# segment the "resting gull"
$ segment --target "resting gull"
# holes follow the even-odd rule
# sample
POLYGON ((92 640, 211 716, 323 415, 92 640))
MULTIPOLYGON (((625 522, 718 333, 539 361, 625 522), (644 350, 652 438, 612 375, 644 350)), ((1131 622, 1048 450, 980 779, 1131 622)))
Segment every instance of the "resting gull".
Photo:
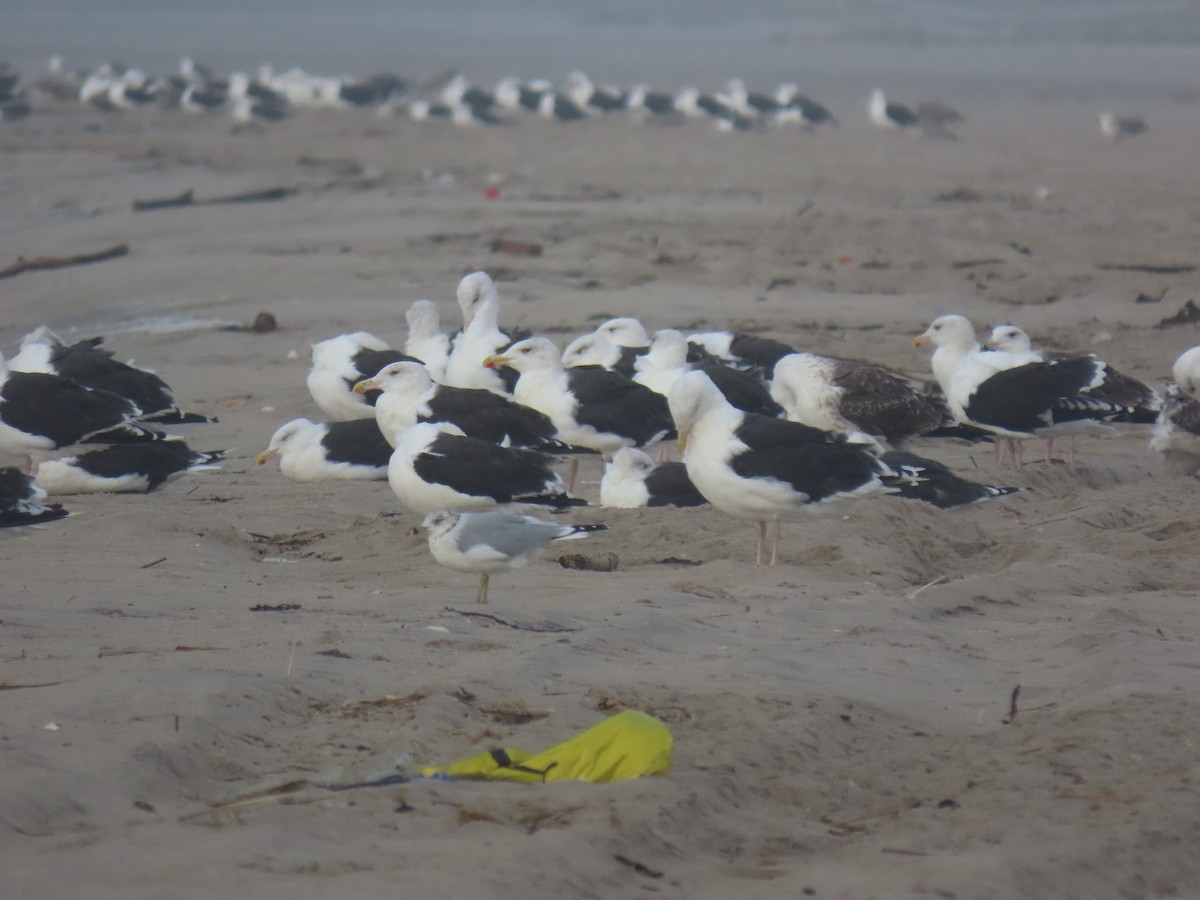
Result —
POLYGON ((480 585, 476 597, 476 603, 487 603, 490 575, 524 566, 532 556, 551 542, 580 538, 607 528, 602 524, 569 525, 549 522, 533 517, 494 511, 486 512, 467 512, 450 509, 436 509, 427 515, 422 524, 428 531, 429 548, 437 563, 455 571, 480 574, 480 585))
POLYGON ((375 377, 358 382, 355 391, 378 390, 383 392, 375 407, 376 418, 382 433, 393 445, 399 434, 418 422, 449 422, 458 426, 466 435, 505 446, 529 447, 547 452, 570 452, 572 448, 555 439, 556 429, 552 421, 543 413, 487 390, 459 388, 437 384, 425 367, 413 362, 400 362, 385 366, 375 377))
POLYGON ((785 408, 787 418, 823 430, 847 434, 862 432, 894 444, 938 428, 943 422, 946 412, 935 403, 910 379, 883 367, 868 363, 824 357, 810 353, 794 353, 783 357, 776 363, 770 394, 785 408))
POLYGON ((441 506, 469 509, 486 509, 505 504, 531 504, 559 509, 587 503, 567 493, 560 478, 553 468, 554 458, 537 451, 521 448, 509 448, 465 435, 459 427, 449 423, 417 423, 399 435, 388 468, 388 482, 404 506, 420 513, 427 513, 441 506))
POLYGON ((1173 381, 1167 385, 1165 400, 1151 439, 1151 447, 1187 474, 1194 474, 1200 466, 1200 347, 1194 347, 1182 353, 1173 366, 1173 381))
POLYGON ((634 448, 626 447, 618 450, 606 467, 600 486, 600 505, 612 508, 662 507, 666 506, 687 507, 704 505, 708 502, 693 485, 683 463, 675 462, 656 463, 650 456, 634 448))
POLYGON ((643 447, 670 435, 673 429, 665 398, 623 376, 598 366, 564 367, 556 346, 546 338, 530 338, 513 345, 501 356, 489 357, 487 366, 508 365, 520 373, 513 394, 517 401, 546 413, 558 428, 558 438, 574 446, 588 448, 609 456, 621 446, 643 447))
POLYGON ((268 448, 257 456, 259 466, 278 456, 282 473, 291 480, 302 483, 330 480, 381 480, 386 478, 392 450, 373 419, 359 419, 343 422, 315 423, 305 418, 298 418, 283 425, 273 434, 268 448))
POLYGON ((767 564, 774 565, 777 559, 780 518, 843 510, 849 502, 882 492, 902 477, 877 458, 874 445, 848 442, 845 438, 798 423, 745 413, 731 406, 704 372, 691 372, 678 379, 669 397, 687 473, 698 490, 714 506, 732 516, 754 520, 760 525, 756 565, 763 565, 768 521, 775 523, 775 534, 767 564))
POLYGON ((499 296, 493 280, 485 272, 477 271, 463 277, 456 289, 456 296, 463 315, 463 329, 453 340, 443 382, 452 386, 466 388, 481 388, 502 394, 510 394, 516 379, 515 373, 504 370, 491 370, 483 365, 486 359, 525 335, 509 335, 498 328, 499 296))
MULTIPOLYGON (((1112 421, 1152 424, 1157 420, 1161 407, 1161 399, 1153 389, 1140 381, 1117 370, 1105 362, 1104 380, 1097 387, 1086 390, 1087 394, 1128 408, 1130 413, 1115 417, 1112 421)), ((1034 349, 1029 335, 1021 327, 1011 324, 994 326, 986 347, 1028 358, 1032 361, 1063 361, 1080 357, 1095 358, 1094 354, 1056 352, 1034 349)))
POLYGON ((435 381, 443 381, 451 346, 451 339, 449 335, 441 331, 439 315, 435 304, 428 300, 416 300, 406 313, 408 332, 403 351, 409 356, 423 363, 435 381))
POLYGON ((933 369, 946 397, 948 407, 958 421, 974 425, 1006 439, 1014 465, 1020 466, 1020 442, 1031 438, 1086 434, 1112 435, 1118 432, 1103 422, 1129 412, 1128 408, 1087 395, 1087 391, 1103 383, 1105 363, 1092 357, 1082 357, 1061 361, 1024 362, 1021 357, 980 348, 970 321, 958 314, 937 318, 923 334, 914 339, 914 347, 934 343, 933 369))
POLYGON ((307 386, 316 405, 333 421, 345 421, 374 418, 373 405, 379 396, 377 392, 356 393, 353 388, 360 380, 373 376, 385 366, 393 362, 412 361, 412 357, 390 348, 386 342, 365 331, 340 335, 312 345, 312 365, 307 377, 307 386))
POLYGON ((79 443, 121 443, 163 440, 166 434, 142 426, 135 421, 142 411, 129 400, 107 391, 87 389, 59 375, 10 371, 0 353, 0 452, 27 454, 55 449, 79 443))
POLYGON ((51 495, 108 492, 150 492, 168 481, 189 472, 217 470, 225 451, 196 452, 180 439, 144 444, 117 445, 72 456, 45 461, 39 464, 37 474, 39 484, 51 495))

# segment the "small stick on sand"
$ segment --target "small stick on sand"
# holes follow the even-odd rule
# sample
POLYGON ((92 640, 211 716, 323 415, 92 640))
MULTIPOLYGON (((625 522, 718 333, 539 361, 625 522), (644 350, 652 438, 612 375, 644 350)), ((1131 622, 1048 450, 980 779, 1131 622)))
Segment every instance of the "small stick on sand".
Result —
POLYGON ((924 585, 905 594, 905 598, 909 600, 915 599, 918 595, 927 589, 948 580, 948 575, 940 575, 935 579, 924 585))
POLYGON ((50 257, 46 256, 29 258, 19 257, 15 263, 0 270, 0 279, 13 277, 28 271, 53 269, 94 263, 123 256, 129 253, 129 244, 117 244, 97 252, 61 257, 50 257))
POLYGON ((1018 712, 1018 706, 1017 702, 1020 690, 1020 685, 1016 685, 1012 691, 1010 699, 1010 710, 1008 718, 1002 720, 1002 724, 1010 724, 1015 718, 1018 712))

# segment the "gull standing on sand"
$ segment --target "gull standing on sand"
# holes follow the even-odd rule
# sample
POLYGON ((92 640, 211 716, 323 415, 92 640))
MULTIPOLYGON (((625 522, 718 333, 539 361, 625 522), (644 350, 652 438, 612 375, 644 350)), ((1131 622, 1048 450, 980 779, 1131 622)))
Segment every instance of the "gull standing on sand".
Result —
POLYGON ((532 556, 551 542, 583 538, 589 534, 607 529, 603 524, 568 525, 549 522, 530 516, 523 516, 500 512, 465 512, 449 509, 437 509, 427 515, 422 524, 427 530, 430 551, 438 563, 455 571, 480 574, 480 585, 476 597, 476 603, 487 603, 490 575, 524 566, 532 556))
POLYGON ((1084 434, 1107 436, 1118 433, 1104 422, 1129 413, 1129 408, 1088 395, 1104 381, 1106 366, 1095 357, 1081 357, 1060 361, 1028 362, 1025 357, 982 349, 976 340, 974 326, 962 315, 945 315, 937 319, 912 342, 917 348, 932 342, 936 347, 932 361, 934 374, 942 388, 950 411, 958 421, 973 425, 1005 438, 1014 466, 1021 465, 1020 442, 1035 437, 1047 438, 1084 434))
POLYGON ((872 123, 882 128, 895 129, 902 129, 914 128, 920 124, 920 118, 914 111, 905 106, 888 101, 886 95, 882 89, 875 89, 871 95, 868 109, 869 117, 872 123))
POLYGON ((679 433, 679 442, 687 473, 698 490, 715 507, 732 516, 758 521, 757 565, 774 565, 777 560, 780 518, 843 510, 848 502, 886 491, 900 476, 876 457, 874 445, 848 442, 845 438, 789 421, 745 413, 732 407, 704 372, 691 372, 681 377, 672 389, 668 402, 679 433), (774 537, 768 558, 766 551, 768 521, 774 523, 774 537))
POLYGON ((1148 130, 1145 120, 1138 116, 1118 116, 1108 111, 1099 113, 1099 124, 1102 135, 1111 140, 1121 140, 1136 136, 1148 130))

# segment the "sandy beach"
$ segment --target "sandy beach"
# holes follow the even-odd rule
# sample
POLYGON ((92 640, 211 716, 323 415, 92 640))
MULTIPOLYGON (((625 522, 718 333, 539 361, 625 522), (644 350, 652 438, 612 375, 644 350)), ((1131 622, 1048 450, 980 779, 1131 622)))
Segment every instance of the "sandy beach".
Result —
MULTIPOLYGON (((870 359, 928 377, 929 357, 910 343, 935 315, 961 311, 981 326, 1013 320, 1048 346, 1095 352, 1126 373, 1161 387, 1177 354, 1200 341, 1200 326, 1155 327, 1200 293, 1198 272, 1151 270, 1196 265, 1198 107, 1182 99, 1147 99, 1138 106, 1152 130, 1123 144, 1102 141, 1091 101, 1001 98, 968 110, 956 142, 881 132, 866 123, 864 96, 842 106, 840 129, 726 135, 699 124, 637 126, 621 119, 469 129, 354 112, 303 112, 277 125, 232 133, 228 119, 149 110, 116 115, 63 107, 0 126, 0 263, 129 245, 122 258, 0 280, 0 349, 11 356, 21 335, 43 323, 70 339, 106 334, 108 348, 164 375, 183 406, 221 419, 185 430, 192 447, 229 450, 222 472, 191 475, 149 495, 63 497, 74 516, 44 528, 0 533, 0 886, 5 898, 298 897, 1198 897, 1200 814, 1196 791, 1200 685, 1196 480, 1165 472, 1141 427, 1082 444, 1078 471, 1042 461, 1033 442, 1022 470, 996 467, 989 447, 918 440, 913 448, 980 480, 1022 489, 1009 497, 948 512, 891 497, 862 503, 847 517, 785 524, 779 567, 754 568, 755 527, 711 509, 580 510, 567 517, 610 527, 568 551, 618 557, 617 572, 567 571, 550 559, 493 580, 489 607, 472 604, 477 579, 435 565, 414 513, 403 510, 385 482, 297 485, 253 459, 285 420, 320 416, 304 388, 311 342, 365 329, 400 345, 408 304, 429 297, 452 323, 457 279, 482 267, 500 284, 503 325, 528 327, 561 343, 612 315, 637 314, 649 326, 760 331, 809 351, 870 359), (670 776, 608 785, 422 781, 330 791, 504 745, 542 750, 624 708, 649 712, 673 729, 676 761, 670 776), (131 202, 194 191, 198 200, 282 186, 283 201, 133 212, 131 202), (537 258, 491 252, 497 237, 543 245, 537 258), (265 310, 278 317, 274 333, 229 331, 265 310)), ((596 501, 599 467, 585 463, 582 495, 596 501)))

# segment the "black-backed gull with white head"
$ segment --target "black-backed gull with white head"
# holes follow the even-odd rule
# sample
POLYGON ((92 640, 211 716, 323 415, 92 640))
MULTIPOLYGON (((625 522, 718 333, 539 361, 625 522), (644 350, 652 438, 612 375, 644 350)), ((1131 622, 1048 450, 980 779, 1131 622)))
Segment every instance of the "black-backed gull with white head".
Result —
POLYGON ((1173 381, 1167 385, 1162 409, 1151 438, 1151 447, 1165 457, 1172 466, 1184 474, 1195 474, 1200 468, 1200 347, 1193 347, 1179 356, 1173 366, 1173 381))
POLYGON ((717 331, 688 334, 688 344, 697 345, 710 355, 740 368, 755 369, 763 378, 769 378, 778 360, 787 354, 796 352, 794 348, 780 341, 740 332, 717 331))
POLYGON ((554 458, 536 450, 503 447, 491 442, 466 436, 458 426, 444 422, 417 423, 400 434, 388 468, 388 479, 393 491, 405 507, 425 514, 443 505, 463 509, 485 509, 508 504, 530 504, 558 509, 586 505, 586 501, 569 495, 553 466, 554 458))
POLYGON ((564 367, 558 349, 548 339, 535 337, 514 344, 501 356, 492 356, 488 365, 509 365, 520 374, 513 393, 517 401, 545 413, 556 425, 559 439, 576 446, 589 448, 608 456, 623 446, 646 446, 672 434, 673 428, 665 398, 623 376, 598 366, 564 367))
POLYGON ((477 603, 487 603, 490 575, 522 567, 539 551, 552 542, 581 538, 606 528, 603 524, 570 525, 550 522, 533 517, 496 511, 473 512, 442 508, 431 511, 421 524, 428 530, 429 548, 436 561, 450 570, 480 575, 480 585, 475 599, 477 603))
POLYGON ((374 420, 360 419, 340 422, 316 423, 304 418, 298 418, 283 425, 273 434, 268 448, 257 456, 257 463, 261 465, 278 456, 282 473, 291 480, 302 483, 331 480, 381 480, 387 477, 392 448, 383 436, 374 420))
POLYGON ((400 362, 386 366, 372 378, 359 382, 355 390, 381 390, 382 394, 375 404, 376 418, 381 432, 394 446, 399 434, 418 422, 448 422, 458 426, 466 435, 505 446, 527 447, 549 452, 570 452, 572 448, 555 439, 557 429, 546 414, 500 395, 481 389, 464 389, 436 383, 424 366, 411 362, 400 362))
POLYGON ((1035 437, 1045 438, 1074 435, 1114 436, 1116 430, 1103 423, 1128 412, 1128 408, 1088 396, 1087 392, 1104 382, 1105 364, 1096 358, 1082 357, 1061 361, 1013 363, 1014 356, 996 351, 984 351, 976 340, 974 326, 962 315, 946 315, 935 320, 923 334, 914 339, 914 347, 934 343, 933 368, 946 399, 948 407, 958 421, 974 425, 1006 439, 1014 465, 1020 465, 1020 442, 1035 437))
POLYGON ((889 484, 901 477, 877 458, 874 445, 849 442, 843 437, 790 421, 747 414, 730 405, 709 377, 704 372, 691 372, 678 379, 669 397, 687 472, 696 488, 714 506, 732 516, 757 521, 759 537, 756 564, 776 564, 781 518, 843 511, 851 502, 889 490, 889 484), (773 522, 775 534, 769 556, 765 553, 768 522, 773 522))
POLYGON ((1100 112, 1099 119, 1100 130, 1103 136, 1111 140, 1121 140, 1136 136, 1147 131, 1148 129, 1144 119, 1138 116, 1118 116, 1111 112, 1100 112))
POLYGON ((704 505, 708 502, 692 483, 682 462, 657 463, 647 454, 630 446, 618 450, 607 465, 600 483, 600 505, 612 508, 662 507, 666 506, 687 507, 704 505))
POLYGON ((312 363, 307 378, 307 387, 316 405, 333 421, 347 421, 374 418, 373 404, 379 396, 376 392, 356 393, 353 388, 359 381, 372 376, 391 362, 412 361, 412 357, 389 347, 386 342, 367 332, 356 332, 337 336, 312 345, 312 363))
POLYGON ((770 393, 785 409, 787 418, 822 430, 848 434, 862 432, 894 444, 938 428, 945 418, 945 410, 930 399, 921 388, 910 379, 883 367, 868 363, 824 357, 810 353, 793 353, 783 357, 775 364, 770 393))
POLYGON ((634 377, 636 360, 647 352, 647 348, 622 346, 613 343, 597 331, 580 336, 567 345, 562 354, 563 365, 567 367, 597 365, 628 377, 634 377))
POLYGON ((892 129, 901 129, 916 128, 920 123, 920 118, 912 109, 897 103, 889 102, 883 89, 875 89, 871 95, 868 107, 868 112, 871 122, 880 127, 892 129))
MULTIPOLYGON (((1115 369, 1106 362, 1104 380, 1099 386, 1086 392, 1090 395, 1127 408, 1130 413, 1117 416, 1112 421, 1151 425, 1157 421, 1162 402, 1157 392, 1142 382, 1115 369)), ((989 348, 1017 355, 1029 355, 1032 361, 1061 361, 1082 357, 1096 358, 1094 354, 1060 352, 1034 348, 1030 336, 1018 326, 1009 323, 995 326, 985 346, 989 348)))
POLYGON ((111 493, 150 492, 168 481, 190 472, 218 470, 225 451, 194 452, 184 441, 171 440, 144 444, 117 445, 80 454, 41 462, 38 467, 38 482, 51 495, 107 492, 111 493))

